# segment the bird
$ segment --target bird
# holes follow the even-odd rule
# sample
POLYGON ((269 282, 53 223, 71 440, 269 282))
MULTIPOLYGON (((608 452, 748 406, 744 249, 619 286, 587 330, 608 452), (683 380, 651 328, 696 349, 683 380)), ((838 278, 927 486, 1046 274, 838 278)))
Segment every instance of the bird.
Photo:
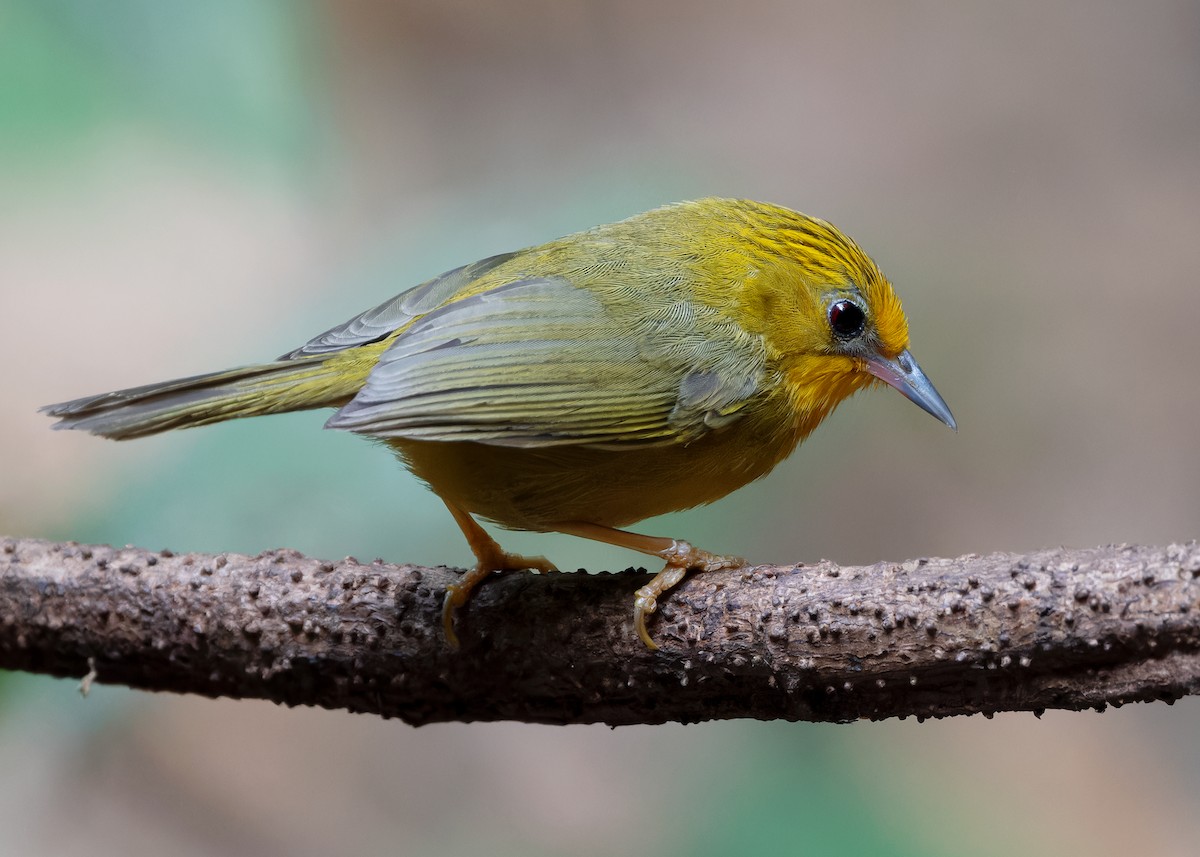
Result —
POLYGON ((908 321, 892 285, 872 259, 833 224, 778 205, 742 199, 706 198, 661 207, 536 246, 484 258, 423 282, 326 331, 273 361, 95 395, 43 407, 57 427, 123 440, 240 418, 320 408, 335 408, 324 426, 381 441, 448 506, 477 562, 445 590, 442 609, 444 640, 457 650, 456 613, 492 573, 511 570, 556 571, 548 560, 505 552, 477 518, 511 530, 565 533, 649 554, 665 562, 662 570, 633 594, 633 630, 647 648, 657 649, 646 620, 688 572, 743 567, 746 560, 703 550, 686 541, 624 529, 646 518, 710 503, 769 473, 845 399, 870 386, 888 385, 955 431, 956 419, 909 351, 908 321))

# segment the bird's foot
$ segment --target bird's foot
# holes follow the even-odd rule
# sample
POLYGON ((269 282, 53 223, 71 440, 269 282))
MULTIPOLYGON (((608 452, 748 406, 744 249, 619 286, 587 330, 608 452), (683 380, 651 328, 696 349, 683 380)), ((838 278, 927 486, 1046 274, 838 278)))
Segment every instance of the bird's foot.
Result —
POLYGON ((453 649, 458 650, 460 643, 454 628, 455 611, 466 604, 477 587, 493 573, 528 569, 544 573, 558 572, 558 568, 543 556, 529 557, 501 550, 492 542, 496 549, 480 556, 477 565, 465 573, 460 580, 447 586, 443 603, 443 626, 446 642, 453 649))
POLYGON ((650 650, 659 649, 646 629, 646 617, 657 611, 657 600, 683 580, 689 570, 708 571, 744 567, 747 563, 743 558, 713 554, 696 548, 685 541, 673 540, 669 547, 655 553, 666 561, 666 566, 646 585, 635 591, 634 610, 634 626, 639 637, 650 650))

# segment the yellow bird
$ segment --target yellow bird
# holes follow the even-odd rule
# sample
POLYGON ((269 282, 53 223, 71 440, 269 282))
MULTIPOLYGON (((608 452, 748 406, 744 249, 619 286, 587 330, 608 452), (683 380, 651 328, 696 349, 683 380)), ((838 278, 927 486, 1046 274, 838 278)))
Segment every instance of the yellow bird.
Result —
POLYGON ((950 410, 909 353, 907 321, 893 288, 871 259, 833 225, 781 207, 753 201, 712 198, 671 205, 537 246, 484 259, 429 280, 326 332, 273 362, 97 395, 43 408, 63 427, 121 440, 237 418, 317 408, 337 408, 324 426, 383 440, 444 501, 476 555, 477 566, 446 591, 443 616, 447 641, 455 647, 454 612, 492 572, 514 569, 554 570, 549 561, 506 553, 475 520, 475 515, 510 529, 563 532, 628 548, 664 559, 665 568, 634 596, 634 628, 647 647, 656 648, 644 624, 658 602, 689 571, 743 566, 742 559, 708 553, 685 542, 617 529, 648 517, 709 503, 764 475, 789 454, 843 399, 878 381, 890 385, 952 429, 957 427, 950 410))

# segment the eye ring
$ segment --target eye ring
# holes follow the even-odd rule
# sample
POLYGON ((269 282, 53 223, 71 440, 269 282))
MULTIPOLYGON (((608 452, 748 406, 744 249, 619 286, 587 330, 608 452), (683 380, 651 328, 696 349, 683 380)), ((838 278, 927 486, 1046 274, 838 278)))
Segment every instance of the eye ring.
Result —
POLYGON ((866 315, 860 306, 852 300, 843 299, 835 302, 829 307, 828 314, 829 323, 835 337, 842 341, 848 341, 857 337, 863 332, 866 322, 866 315))

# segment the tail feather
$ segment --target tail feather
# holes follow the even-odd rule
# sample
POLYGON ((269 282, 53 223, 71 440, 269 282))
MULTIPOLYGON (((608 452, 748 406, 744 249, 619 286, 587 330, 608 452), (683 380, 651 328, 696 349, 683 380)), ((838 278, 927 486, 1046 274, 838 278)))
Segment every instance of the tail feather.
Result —
POLYGON ((341 405, 354 396, 363 381, 330 356, 282 361, 212 373, 106 393, 43 407, 41 411, 60 420, 53 428, 79 430, 118 440, 141 437, 179 428, 200 426, 237 418, 341 405))

